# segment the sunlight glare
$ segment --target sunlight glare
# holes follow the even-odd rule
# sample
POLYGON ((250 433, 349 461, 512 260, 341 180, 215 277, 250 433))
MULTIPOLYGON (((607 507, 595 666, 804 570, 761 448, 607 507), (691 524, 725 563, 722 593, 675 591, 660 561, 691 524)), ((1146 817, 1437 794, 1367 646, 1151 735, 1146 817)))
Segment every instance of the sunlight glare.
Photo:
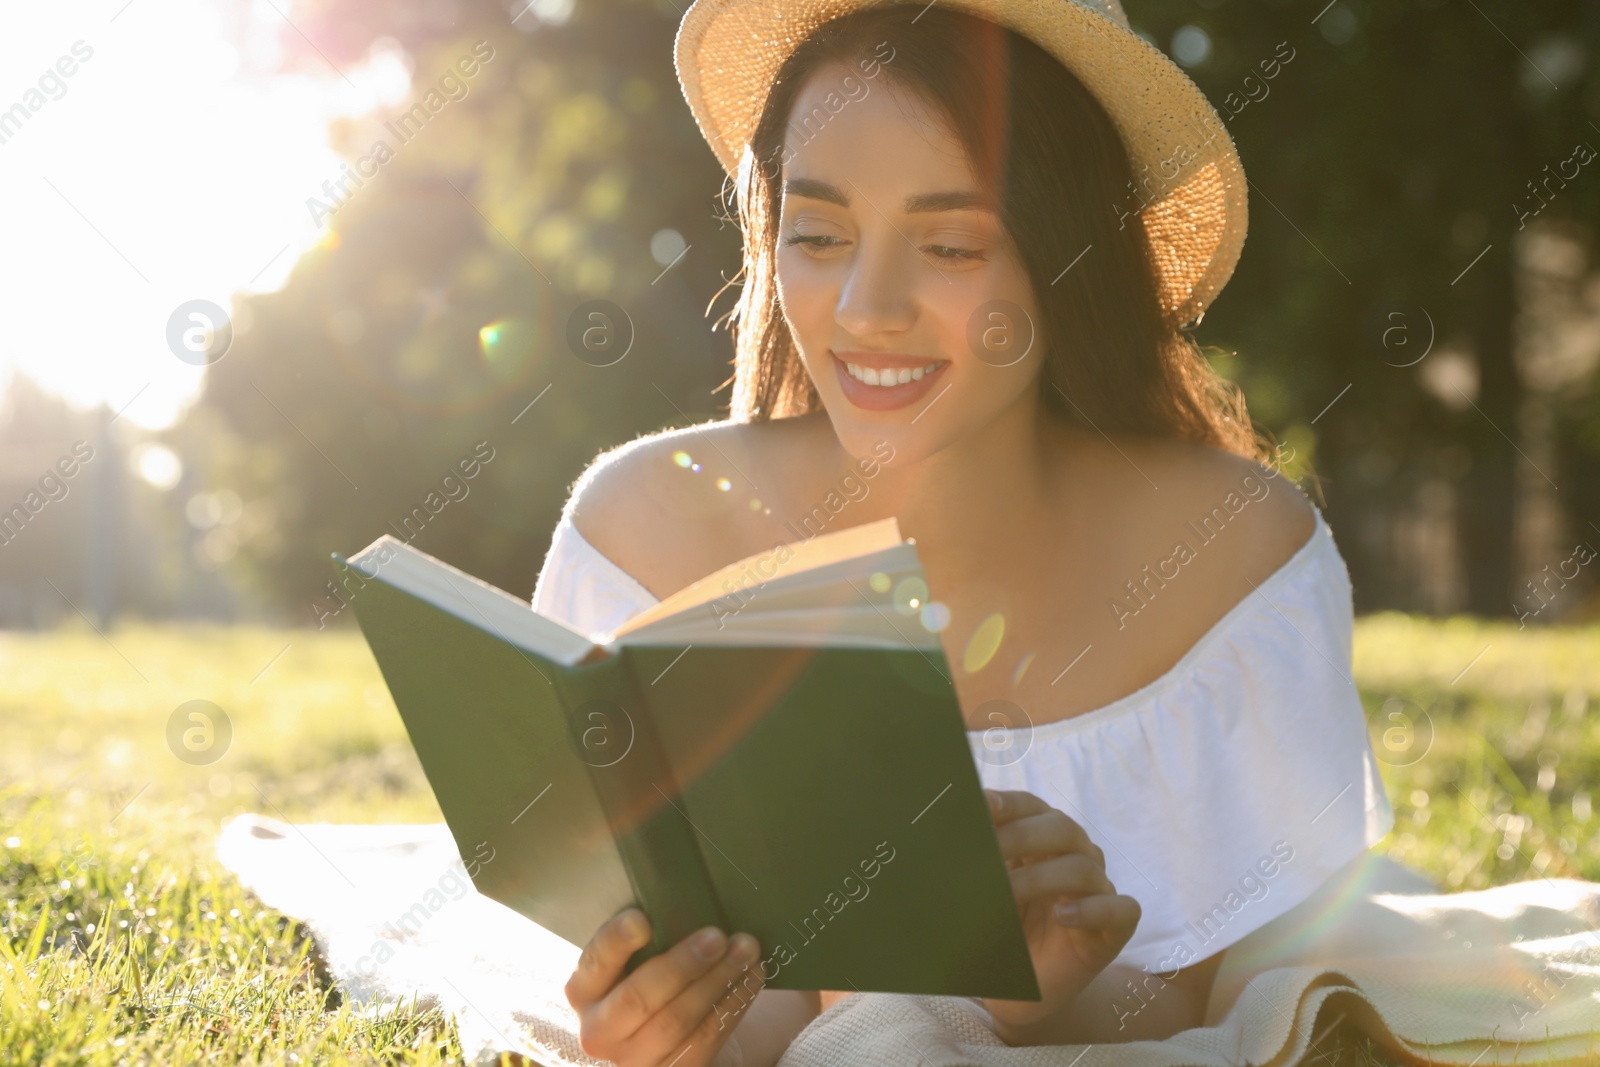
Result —
POLYGON ((7 5, 0 22, 0 114, 23 102, 26 115, 0 144, 0 195, 9 206, 0 272, 8 312, 0 320, 0 390, 15 371, 81 408, 105 404, 148 429, 170 425, 199 392, 205 369, 180 362, 166 346, 166 320, 184 302, 204 298, 230 309, 233 292, 274 290, 284 284, 298 256, 323 237, 305 205, 344 164, 328 145, 329 121, 396 103, 410 92, 408 64, 392 41, 375 44, 361 64, 307 74, 263 75, 261 64, 275 60, 277 35, 292 32, 271 4, 229 4, 224 0, 113 0, 93 5, 7 5), (56 77, 56 63, 78 43, 83 59, 70 76, 56 77), (229 44, 233 20, 245 21, 245 56, 229 44))

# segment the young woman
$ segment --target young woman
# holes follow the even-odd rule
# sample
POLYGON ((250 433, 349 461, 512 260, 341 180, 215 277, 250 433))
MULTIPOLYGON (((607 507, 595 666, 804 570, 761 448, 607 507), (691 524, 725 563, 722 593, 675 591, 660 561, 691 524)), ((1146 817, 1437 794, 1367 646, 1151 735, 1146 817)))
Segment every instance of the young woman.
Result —
MULTIPOLYGON (((1210 112, 1191 82, 1129 31, 1116 5, 1058 3, 1059 12, 1025 32, 944 5, 870 8, 824 22, 786 53, 774 18, 808 18, 797 3, 699 3, 679 34, 679 69, 692 107, 737 185, 745 254, 731 419, 645 437, 606 454, 578 481, 539 579, 534 606, 589 630, 605 629, 721 566, 811 533, 893 516, 918 545, 952 670, 1043 993, 1042 1003, 984 1001, 995 1030, 1009 1045, 1159 1039, 1201 1023, 1223 948, 1293 905, 1382 836, 1392 822, 1349 671, 1350 589, 1342 561, 1315 507, 1276 470, 1237 393, 1218 380, 1183 329, 1227 278, 1243 237, 1242 179, 1225 132, 1183 129, 1179 117, 1210 112), (1148 167, 1152 152, 1172 152, 1167 169, 1148 167)), ((597 931, 566 986, 588 1051, 627 1066, 774 1063, 795 1034, 838 995, 764 990, 742 1011, 728 989, 761 952, 748 933, 707 929, 623 977, 624 960, 649 939, 643 913, 629 909, 597 931)))

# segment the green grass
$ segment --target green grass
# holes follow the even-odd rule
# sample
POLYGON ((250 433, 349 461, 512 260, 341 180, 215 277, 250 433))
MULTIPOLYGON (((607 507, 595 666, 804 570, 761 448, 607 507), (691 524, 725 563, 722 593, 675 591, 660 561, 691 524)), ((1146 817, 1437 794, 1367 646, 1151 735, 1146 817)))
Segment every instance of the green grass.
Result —
MULTIPOLYGON (((257 811, 293 821, 434 821, 440 817, 370 654, 354 631, 128 627, 102 637, 86 629, 0 638, 0 1064, 460 1063, 462 1054, 449 1018, 414 1006, 373 1017, 341 1004, 295 923, 254 901, 216 862, 212 844, 224 818, 257 811), (234 734, 226 754, 207 766, 183 762, 167 746, 167 722, 175 707, 194 699, 210 700, 227 712, 234 734)), ((1585 783, 1600 779, 1600 629, 1536 631, 1460 620, 1437 622, 1386 614, 1361 620, 1356 633, 1356 671, 1398 820, 1382 848, 1459 890, 1547 875, 1600 879, 1600 830, 1585 783), (1414 720, 1409 735, 1387 713, 1399 710, 1414 720)), ((1319 1043, 1343 1063, 1381 1062, 1362 1039, 1340 1031, 1319 1043)))

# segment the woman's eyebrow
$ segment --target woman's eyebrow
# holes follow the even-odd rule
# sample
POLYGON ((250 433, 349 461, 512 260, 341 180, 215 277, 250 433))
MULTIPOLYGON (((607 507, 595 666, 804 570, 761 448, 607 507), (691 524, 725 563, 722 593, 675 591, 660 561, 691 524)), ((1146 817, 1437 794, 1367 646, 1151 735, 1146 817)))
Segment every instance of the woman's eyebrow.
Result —
MULTIPOLYGON (((920 213, 974 209, 993 212, 994 208, 989 199, 977 193, 966 191, 943 192, 911 195, 905 198, 902 209, 907 213, 920 213)), ((784 191, 786 195, 820 200, 849 208, 849 197, 834 184, 816 179, 793 178, 785 180, 784 191)))
POLYGON ((786 196, 794 196, 825 201, 844 207, 849 207, 849 199, 838 187, 830 183, 814 179, 802 178, 793 178, 785 180, 784 191, 786 196))
POLYGON ((994 206, 988 198, 977 193, 965 191, 949 191, 943 192, 910 196, 905 199, 904 210, 909 213, 967 210, 995 211, 994 206))

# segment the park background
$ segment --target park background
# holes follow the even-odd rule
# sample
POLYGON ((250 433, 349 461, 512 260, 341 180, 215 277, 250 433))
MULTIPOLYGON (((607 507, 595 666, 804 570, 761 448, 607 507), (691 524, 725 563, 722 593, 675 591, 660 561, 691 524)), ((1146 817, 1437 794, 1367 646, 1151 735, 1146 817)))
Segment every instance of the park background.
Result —
MULTIPOLYGON (((320 85, 391 101, 307 132, 333 149, 311 178, 245 210, 284 219, 282 237, 240 253, 272 271, 228 295, 211 275, 97 334, 91 289, 160 290, 141 238, 179 246, 232 220, 169 218, 145 229, 131 169, 214 186, 271 161, 273 143, 160 143, 157 158, 91 156, 99 182, 52 166, 51 150, 82 112, 112 106, 118 27, 162 17, 131 3, 104 27, 83 19, 96 56, 0 149, 36 151, 11 178, 47 222, 55 272, 12 245, 12 316, 27 314, 29 289, 75 293, 76 317, 10 333, 0 357, 0 507, 11 509, 81 440, 97 457, 0 552, 0 626, 45 629, 82 612, 103 626, 122 616, 317 624, 332 551, 352 552, 401 523, 480 440, 496 458, 413 542, 521 596, 529 593, 569 484, 597 452, 641 433, 725 413, 731 344, 717 322, 733 305, 740 243, 719 202, 722 175, 683 102, 671 65, 678 1, 399 2, 304 2, 260 5, 217 31, 270 106, 275 83, 320 85), (227 355, 205 369, 183 365, 166 346, 166 316, 195 297, 228 309, 235 333, 227 355), (634 331, 627 358, 601 367, 573 356, 566 333, 575 308, 597 298, 621 307, 634 331), (463 58, 478 68, 452 100, 437 88, 463 58), (179 387, 189 394, 168 402, 140 425, 141 405, 179 387), (375 175, 337 187, 347 165, 375 175)), ((1486 6, 1476 0, 1274 2, 1133 0, 1134 27, 1182 62, 1222 115, 1250 179, 1250 234, 1233 280, 1194 333, 1223 374, 1244 387, 1253 417, 1294 450, 1291 468, 1322 502, 1352 575, 1358 613, 1382 609, 1569 620, 1594 616, 1592 568, 1570 561, 1580 541, 1600 547, 1600 276, 1592 265, 1600 180, 1585 160, 1600 147, 1600 11, 1580 3, 1486 6)), ((45 67, 76 33, 65 27, 19 72, 45 67)))
MULTIPOLYGON (((0 1062, 275 1061, 294 1054, 427 1062, 456 1054, 447 1021, 422 1009, 375 1022, 340 1006, 292 923, 253 902, 216 865, 210 846, 221 820, 245 810, 305 821, 405 821, 439 817, 364 642, 328 587, 329 552, 351 553, 412 517, 462 459, 492 451, 463 495, 428 513, 413 543, 522 597, 529 594, 570 483, 599 451, 647 432, 723 414, 739 242, 720 199, 723 177, 684 104, 671 67, 678 0, 401 0, 379 6, 344 0, 115 0, 65 10, 0 14, 0 190, 8 206, 0 263, 0 508, 27 512, 0 536, 0 893, 9 976, 0 980, 0 1062), (577 308, 598 298, 624 310, 634 332, 627 357, 605 367, 579 357, 567 334, 577 308), (174 356, 168 319, 199 298, 226 308, 233 339, 220 360, 196 367, 174 356), (185 761, 166 734, 172 710, 201 698, 227 711, 231 739, 212 763, 185 761)), ((1459 890, 1541 875, 1600 878, 1600 830, 1588 792, 1600 771, 1600 567, 1600 271, 1594 264, 1600 197, 1600 8, 1570 0, 1128 0, 1131 24, 1193 76, 1225 120, 1250 180, 1250 232, 1238 270, 1194 335, 1292 458, 1285 469, 1323 506, 1355 585, 1356 674, 1399 821, 1385 848, 1459 890)))

